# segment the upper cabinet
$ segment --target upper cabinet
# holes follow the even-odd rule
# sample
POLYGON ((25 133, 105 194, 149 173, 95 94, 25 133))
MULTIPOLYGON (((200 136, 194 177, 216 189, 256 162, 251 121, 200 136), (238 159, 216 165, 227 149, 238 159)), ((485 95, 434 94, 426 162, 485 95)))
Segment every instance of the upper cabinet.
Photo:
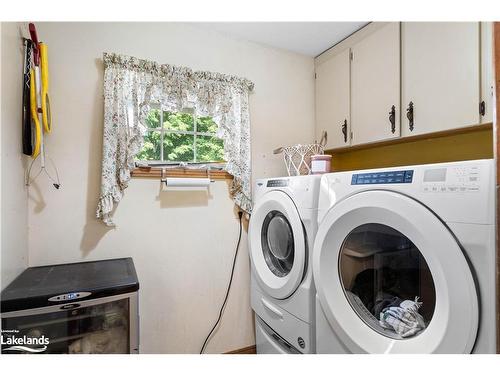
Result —
POLYGON ((493 30, 491 22, 482 22, 480 26, 481 30, 481 101, 480 105, 481 123, 492 122, 494 85, 493 70, 493 30))
POLYGON ((402 23, 401 43, 402 47, 401 61, 402 65, 402 104, 406 113, 402 117, 402 136, 428 133, 477 124, 480 122, 479 113, 480 66, 479 23, 459 23, 415 22, 417 23, 402 23))
POLYGON ((318 137, 322 130, 328 130, 327 149, 364 144, 400 137, 406 137, 467 127, 492 121, 493 99, 492 24, 475 22, 462 23, 454 22, 442 23, 430 22, 406 23, 371 23, 338 44, 316 59, 316 129, 318 137))
POLYGON ((322 131, 327 131, 327 139, 326 148, 328 149, 346 146, 350 144, 350 113, 349 109, 350 91, 350 75, 349 48, 338 54, 316 65, 316 139, 320 139, 322 131))
POLYGON ((351 117, 352 145, 360 144, 398 137, 400 132, 400 23, 387 23, 378 28, 352 46, 351 77, 351 117))

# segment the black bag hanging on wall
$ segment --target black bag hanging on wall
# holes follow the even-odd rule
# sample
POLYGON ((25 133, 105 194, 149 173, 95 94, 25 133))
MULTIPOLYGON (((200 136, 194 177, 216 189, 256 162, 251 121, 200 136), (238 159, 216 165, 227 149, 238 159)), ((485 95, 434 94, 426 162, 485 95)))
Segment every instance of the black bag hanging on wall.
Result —
POLYGON ((30 110, 31 110, 30 89, 30 78, 32 51, 32 41, 28 39, 24 39, 25 54, 24 58, 23 77, 23 91, 22 126, 22 142, 23 154, 30 156, 33 154, 32 135, 32 123, 31 125, 32 118, 30 110))

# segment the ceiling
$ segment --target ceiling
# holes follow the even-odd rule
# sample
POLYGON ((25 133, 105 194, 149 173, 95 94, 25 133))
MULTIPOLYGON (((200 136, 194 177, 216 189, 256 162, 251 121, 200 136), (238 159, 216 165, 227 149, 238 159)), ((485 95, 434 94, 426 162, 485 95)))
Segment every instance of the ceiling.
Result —
POLYGON ((317 56, 346 37, 367 24, 367 22, 213 22, 211 23, 203 22, 196 25, 210 29, 243 39, 313 57, 317 56))

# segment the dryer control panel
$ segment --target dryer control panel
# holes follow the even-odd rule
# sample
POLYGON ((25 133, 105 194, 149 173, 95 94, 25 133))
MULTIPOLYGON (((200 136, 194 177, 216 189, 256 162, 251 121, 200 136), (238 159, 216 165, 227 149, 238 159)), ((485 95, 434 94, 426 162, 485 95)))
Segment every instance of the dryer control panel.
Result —
POLYGON ((445 168, 432 168, 424 171, 422 189, 423 192, 439 193, 453 193, 457 192, 461 193, 468 192, 480 192, 481 172, 479 166, 475 165, 466 165, 464 166, 456 166, 445 168))
POLYGON ((376 172, 366 173, 352 174, 351 185, 380 184, 390 184, 411 183, 413 179, 413 170, 402 170, 398 171, 392 171, 376 172))
POLYGON ((290 184, 289 183, 288 179, 270 179, 272 180, 268 180, 267 183, 266 187, 286 187, 290 184))

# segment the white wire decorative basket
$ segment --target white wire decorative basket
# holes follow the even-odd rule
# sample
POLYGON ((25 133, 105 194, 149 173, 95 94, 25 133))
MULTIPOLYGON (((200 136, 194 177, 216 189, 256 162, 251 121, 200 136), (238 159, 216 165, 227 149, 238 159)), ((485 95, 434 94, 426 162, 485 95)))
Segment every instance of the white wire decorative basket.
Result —
POLYGON ((306 175, 311 174, 311 156, 325 153, 324 152, 324 146, 318 143, 312 144, 305 144, 303 145, 299 144, 292 146, 284 147, 280 150, 283 152, 285 165, 287 169, 289 177, 290 176, 306 175))

